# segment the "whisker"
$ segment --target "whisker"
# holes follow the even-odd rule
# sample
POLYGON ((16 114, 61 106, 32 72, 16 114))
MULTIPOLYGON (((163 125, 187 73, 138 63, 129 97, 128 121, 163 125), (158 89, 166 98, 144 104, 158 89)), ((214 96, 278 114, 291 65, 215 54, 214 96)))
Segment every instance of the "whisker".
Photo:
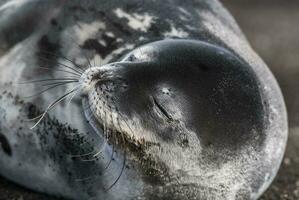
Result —
MULTIPOLYGON (((126 121, 127 120, 122 120, 124 121, 127 127, 127 129, 128 127, 133 134, 133 131, 126 121)), ((124 119, 124 117, 121 116, 123 115, 119 114, 120 116, 121 117, 124 119)))
MULTIPOLYGON (((89 156, 95 154, 96 154, 96 150, 94 150, 92 151, 87 153, 81 154, 68 154, 70 157, 75 158, 84 157, 89 156)), ((82 143, 79 145, 81 146, 87 143, 89 141, 86 141, 82 143)))
MULTIPOLYGON (((107 191, 108 191, 118 182, 122 175, 125 168, 126 162, 126 151, 124 148, 124 153, 123 157, 124 157, 123 159, 122 168, 120 173, 116 180, 106 189, 104 190, 107 191)), ((124 146, 125 144, 125 139, 123 133, 123 131, 119 123, 119 121, 117 117, 117 122, 121 133, 123 144, 124 146)), ((115 129, 116 129, 112 115, 111 116, 112 121, 114 128, 115 129)))
POLYGON ((93 151, 88 153, 82 154, 76 154, 78 155, 74 154, 76 155, 72 154, 69 154, 70 157, 75 158, 83 157, 91 155, 95 153, 96 152, 94 149, 93 151))
POLYGON ((67 84, 72 83, 76 83, 79 81, 56 81, 58 82, 49 83, 45 83, 40 86, 49 86, 61 83, 67 84))
POLYGON ((95 157, 96 157, 102 153, 102 151, 98 151, 97 153, 92 156, 95 157))
POLYGON ((40 57, 42 59, 49 62, 54 63, 52 64, 57 63, 59 65, 67 68, 81 74, 84 72, 81 68, 76 68, 78 69, 74 68, 73 68, 67 65, 54 60, 48 59, 50 58, 40 57))
POLYGON ((107 170, 112 162, 114 154, 114 146, 112 143, 112 152, 108 163, 105 167, 104 170, 107 170))
MULTIPOLYGON (((114 154, 114 149, 115 151, 114 147, 115 149, 114 142, 114 134, 111 134, 111 138, 112 142, 111 140, 112 148, 112 152, 108 162, 104 169, 104 171, 108 169, 112 162, 114 154)), ((106 117, 106 111, 105 113, 105 125, 107 120, 106 117)))
MULTIPOLYGON (((99 157, 95 157, 90 159, 81 159, 82 162, 91 162, 99 160, 101 157, 100 155, 99 157)), ((102 153, 101 150, 100 152, 102 153)), ((103 158, 103 157, 102 156, 102 158, 103 158)))
POLYGON ((58 69, 54 69, 46 67, 37 67, 39 68, 47 70, 51 70, 56 71, 63 72, 77 76, 79 79, 81 75, 82 74, 78 74, 80 73, 70 71, 58 69))
MULTIPOLYGON (((62 58, 64 59, 75 66, 79 69, 83 71, 84 71, 84 69, 75 63, 71 60, 66 57, 61 55, 57 55, 48 51, 42 50, 41 49, 41 53, 46 54, 52 56, 56 58, 62 58)), ((40 58, 45 59, 49 59, 44 57, 39 56, 40 58)))
MULTIPOLYGON (((104 170, 107 170, 110 165, 112 162, 113 157, 114 153, 114 143, 113 145, 114 138, 114 134, 111 134, 111 138, 112 142, 111 141, 112 145, 112 152, 108 163, 105 167, 104 170)), ((104 115, 105 113, 103 121, 104 131, 104 135, 107 135, 104 137, 108 138, 107 127, 107 116, 105 111, 104 110, 104 115)))
POLYGON ((70 104, 73 99, 78 93, 80 90, 79 88, 75 93, 74 91, 74 93, 69 100, 67 104, 68 106, 70 104))
POLYGON ((81 160, 86 162, 90 161, 94 161, 99 159, 98 155, 99 155, 103 152, 103 148, 104 150, 107 144, 104 140, 103 144, 97 152, 98 153, 95 153, 92 157, 94 158, 90 159, 84 160, 81 160))
MULTIPOLYGON (((105 147, 107 145, 106 141, 105 143, 98 152, 93 155, 93 157, 95 157, 94 159, 84 160, 81 161, 93 161, 98 159, 97 155, 101 154, 103 151, 102 151, 105 147)), ((90 109, 90 113, 87 117, 86 115, 86 117, 89 122, 92 116, 93 118, 94 112, 95 111, 89 108, 91 108, 92 104, 89 104, 85 109, 84 107, 84 112, 89 109, 90 109)), ((87 155, 90 155, 94 153, 95 151, 92 152, 87 155)))
POLYGON ((126 152, 124 152, 124 156, 122 166, 121 172, 120 173, 116 180, 107 188, 105 189, 106 193, 108 191, 118 182, 122 175, 125 168, 126 162, 126 152))
POLYGON ((105 138, 108 139, 108 135, 107 122, 107 118, 106 111, 104 111, 103 127, 103 132, 105 133, 103 133, 105 138))
MULTIPOLYGON (((82 162, 92 162, 97 161, 102 158, 104 157, 102 156, 96 156, 98 157, 94 157, 90 159, 81 159, 82 162)), ((101 153, 102 153, 102 152, 101 151, 101 153)))
MULTIPOLYGON (((103 125, 103 132, 104 137, 108 140, 111 139, 113 140, 114 137, 113 133, 112 135, 111 133, 111 137, 109 137, 107 126, 107 114, 104 110, 103 125)), ((123 165, 120 173, 116 180, 105 190, 110 190, 119 180, 123 173, 125 167, 126 159, 126 155, 124 155, 123 165)), ((112 146, 112 151, 111 156, 107 164, 104 168, 104 170, 107 170, 111 164, 113 159, 114 151, 114 145, 113 145, 112 146)), ((94 161, 95 161, 99 159, 98 154, 99 156, 102 152, 102 149, 95 154, 92 156, 94 157, 93 159, 83 160, 81 160, 87 162, 94 161)), ((85 181, 97 178, 97 176, 93 176, 89 177, 81 179, 77 179, 76 181, 85 181)), ((89 110, 91 111, 87 118, 89 121, 91 117, 94 117, 94 114, 95 110, 93 109, 89 110)), ((84 111, 91 108, 93 103, 91 103, 83 109, 85 110, 84 111)), ((111 115, 111 120, 113 124, 113 118, 111 115)), ((87 154, 90 155, 91 153, 87 154)), ((115 129, 115 125, 112 126, 114 126, 115 129)), ((113 142, 112 140, 112 144, 113 144, 113 142)), ((106 142, 105 144, 107 144, 106 142)), ((105 148, 101 148, 103 149, 105 148)), ((124 141, 124 138, 123 139, 124 141)))
POLYGON ((30 98, 38 96, 46 92, 59 86, 63 85, 74 82, 72 81, 70 82, 56 83, 56 84, 51 87, 50 87, 35 94, 28 96, 22 98, 30 98))
POLYGON ((71 78, 65 77, 67 78, 63 78, 47 79, 36 80, 25 82, 21 82, 17 84, 26 84, 37 83, 41 82, 54 81, 77 81, 78 83, 78 79, 73 78, 69 77, 71 78))
POLYGON ((48 106, 44 113, 42 114, 40 118, 37 122, 31 129, 34 129, 42 120, 44 118, 48 112, 49 111, 56 105, 66 98, 75 91, 77 90, 77 87, 73 89, 65 94, 61 97, 56 100, 48 106))
POLYGON ((93 114, 94 116, 94 110, 92 109, 93 103, 89 103, 89 107, 88 105, 87 108, 84 109, 84 113, 85 112, 89 110, 90 112, 89 113, 85 113, 87 121, 89 122, 92 118, 93 116, 94 118, 93 114))
MULTIPOLYGON (((82 48, 71 35, 67 32, 66 33, 69 37, 79 49, 83 49, 82 48)), ((87 59, 89 66, 90 69, 92 66, 92 65, 89 59, 85 53, 83 53, 85 58, 87 59)))

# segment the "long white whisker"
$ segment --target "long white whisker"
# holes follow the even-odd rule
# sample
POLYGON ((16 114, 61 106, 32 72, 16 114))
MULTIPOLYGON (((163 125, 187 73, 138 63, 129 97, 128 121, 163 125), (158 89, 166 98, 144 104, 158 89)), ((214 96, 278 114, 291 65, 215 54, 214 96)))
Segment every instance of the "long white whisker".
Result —
POLYGON ((36 80, 25 82, 21 82, 17 84, 26 84, 37 83, 41 82, 56 81, 77 81, 79 80, 72 77, 64 77, 66 78, 62 78, 48 79, 36 80))
POLYGON ((95 153, 96 152, 94 149, 93 151, 88 153, 83 154, 71 155, 73 154, 69 155, 74 158, 81 157, 83 157, 91 155, 95 153))
POLYGON ((68 82, 58 83, 57 83, 54 85, 50 87, 35 94, 28 96, 22 98, 30 98, 43 94, 45 92, 55 88, 59 86, 64 85, 69 83, 73 83, 73 81, 68 82))
POLYGON ((79 85, 76 92, 74 92, 74 93, 71 97, 67 103, 67 105, 69 105, 73 99, 78 93, 80 91, 79 87, 82 85, 79 85))
MULTIPOLYGON (((72 36, 67 32, 66 33, 69 37, 74 43, 75 45, 76 43, 76 46, 80 49, 82 49, 82 47, 80 47, 80 46, 72 36)), ((89 68, 92 68, 92 65, 89 59, 85 53, 83 53, 85 58, 87 59, 89 66, 89 68)))
MULTIPOLYGON (((75 66, 76 68, 77 66, 78 70, 82 71, 83 73, 84 69, 83 69, 78 65, 76 64, 72 61, 66 57, 61 55, 59 56, 53 53, 42 50, 43 55, 44 54, 47 54, 57 58, 62 58, 64 59, 75 66)), ((38 56, 42 59, 49 60, 52 62, 54 62, 54 61, 45 57, 38 56)), ((76 69, 69 67, 73 70, 74 70, 76 69)))
POLYGON ((117 178, 109 187, 104 190, 107 191, 108 191, 118 182, 122 175, 126 165, 126 152, 125 150, 124 155, 122 166, 121 171, 117 178))
POLYGON ((58 69, 54 69, 46 67, 37 67, 45 70, 51 70, 56 71, 63 72, 77 76, 79 79, 81 75, 82 74, 78 74, 80 73, 70 71, 58 69))
POLYGON ((75 91, 77 90, 77 87, 75 87, 75 88, 68 92, 58 99, 56 100, 48 106, 44 113, 42 114, 40 118, 37 122, 33 127, 30 128, 33 129, 42 121, 42 120, 46 115, 48 112, 49 111, 56 105, 62 101, 75 91))
POLYGON ((77 72, 81 74, 84 72, 81 68, 76 68, 78 69, 74 68, 73 68, 65 64, 61 63, 57 61, 52 60, 47 58, 41 57, 41 59, 42 59, 49 62, 54 63, 60 64, 59 65, 67 68, 73 71, 77 72))
MULTIPOLYGON (((97 157, 94 157, 90 159, 81 159, 82 162, 89 162, 96 161, 101 158, 101 156, 97 157)), ((102 152, 103 151, 99 151, 99 155, 98 153, 99 156, 102 152)), ((103 158, 104 157, 102 157, 102 158, 103 158)))
POLYGON ((58 82, 47 83, 40 85, 43 86, 49 86, 58 84, 62 83, 66 84, 73 83, 78 83, 78 81, 56 81, 58 82))

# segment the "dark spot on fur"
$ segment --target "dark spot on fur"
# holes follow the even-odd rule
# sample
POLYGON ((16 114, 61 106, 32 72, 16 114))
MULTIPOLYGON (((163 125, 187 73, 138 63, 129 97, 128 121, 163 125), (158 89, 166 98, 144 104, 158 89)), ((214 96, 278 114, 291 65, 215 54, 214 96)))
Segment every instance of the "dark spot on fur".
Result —
POLYGON ((10 145, 7 139, 4 135, 0 133, 0 142, 2 149, 4 152, 5 153, 9 156, 12 156, 12 150, 10 145))
POLYGON ((116 28, 121 32, 123 33, 127 36, 131 36, 133 34, 125 28, 122 24, 123 23, 120 23, 112 21, 112 25, 116 28))
POLYGON ((148 31, 154 36, 157 37, 161 36, 160 28, 155 24, 152 24, 149 29, 148 31))
POLYGON ((50 64, 53 65, 55 61, 58 54, 57 53, 60 47, 60 45, 52 42, 49 39, 47 35, 45 35, 41 37, 41 38, 38 42, 38 47, 39 51, 37 52, 37 56, 39 59, 39 65, 43 66, 47 66, 47 64, 49 64, 49 60, 54 60, 50 64))
POLYGON ((58 23, 56 19, 53 19, 50 21, 51 25, 56 26, 58 25, 58 23))
POLYGON ((44 51, 51 52, 55 52, 59 47, 59 45, 57 44, 55 44, 51 42, 50 41, 48 37, 48 36, 45 35, 39 40, 38 45, 39 49, 42 49, 44 51))
POLYGON ((82 48, 89 49, 93 49, 100 55, 104 58, 108 55, 114 50, 118 47, 118 44, 115 38, 110 36, 106 34, 103 34, 102 37, 103 40, 105 41, 106 45, 102 45, 102 44, 97 41, 99 40, 93 39, 89 39, 85 41, 82 48))
POLYGON ((31 119, 39 115, 40 114, 41 114, 35 105, 31 104, 32 103, 27 103, 29 104, 26 104, 24 108, 25 108, 27 114, 27 118, 30 119, 31 119))

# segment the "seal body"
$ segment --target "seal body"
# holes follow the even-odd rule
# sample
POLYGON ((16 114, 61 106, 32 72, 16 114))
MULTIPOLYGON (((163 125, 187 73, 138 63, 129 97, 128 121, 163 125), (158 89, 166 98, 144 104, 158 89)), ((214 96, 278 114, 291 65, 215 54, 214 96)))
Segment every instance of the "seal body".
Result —
POLYGON ((283 155, 287 136, 286 112, 282 96, 277 83, 265 64, 253 51, 230 15, 217 1, 204 0, 187 2, 175 1, 99 1, 77 1, 11 1, 0 4, 0 33, 1 49, 0 70, 0 140, 1 144, 0 169, 1 175, 28 188, 52 195, 75 199, 257 199, 269 185, 276 174, 283 155), (24 86, 16 83, 40 79, 59 79, 63 73, 60 68, 66 65, 79 70, 76 66, 91 67, 82 73, 80 86, 84 85, 83 107, 80 95, 75 96, 70 103, 60 103, 33 129, 34 122, 27 120, 37 116, 51 103, 77 85, 62 85, 32 98, 24 97, 42 90, 43 83, 37 82, 24 86), (113 75, 113 83, 93 84, 92 80, 103 80, 105 70, 113 75), (114 143, 109 144, 103 133, 107 133, 114 143), (106 102, 111 108, 101 108, 106 102))

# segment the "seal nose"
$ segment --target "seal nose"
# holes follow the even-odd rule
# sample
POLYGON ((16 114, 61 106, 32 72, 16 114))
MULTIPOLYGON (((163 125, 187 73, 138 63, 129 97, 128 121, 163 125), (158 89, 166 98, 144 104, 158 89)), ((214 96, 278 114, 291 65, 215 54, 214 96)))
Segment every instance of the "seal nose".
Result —
POLYGON ((81 76, 79 80, 79 84, 81 85, 81 92, 83 95, 87 94, 94 85, 95 83, 96 77, 100 77, 101 71, 100 67, 91 67, 93 68, 88 68, 81 76))
POLYGON ((96 84, 102 81, 103 82, 111 80, 114 78, 114 72, 116 68, 115 65, 117 64, 113 63, 111 64, 109 64, 101 66, 97 66, 86 69, 84 73, 81 76, 79 80, 79 84, 81 85, 81 93, 84 95, 88 93, 95 85, 96 84))

